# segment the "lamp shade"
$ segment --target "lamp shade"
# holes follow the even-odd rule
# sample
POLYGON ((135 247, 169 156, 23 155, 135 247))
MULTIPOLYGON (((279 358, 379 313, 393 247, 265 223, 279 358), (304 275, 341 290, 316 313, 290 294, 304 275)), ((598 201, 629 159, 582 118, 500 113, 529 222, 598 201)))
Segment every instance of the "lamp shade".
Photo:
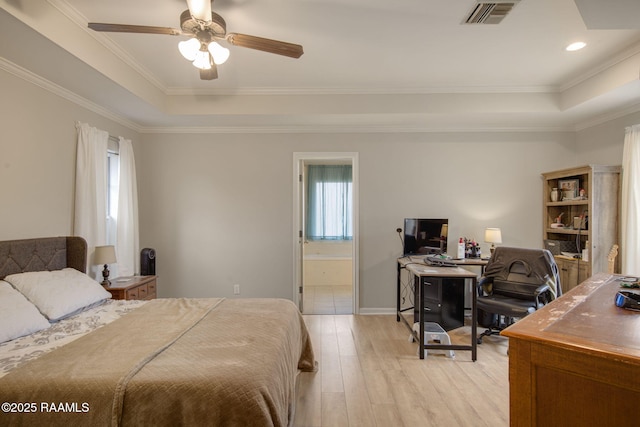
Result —
POLYGON ((484 237, 485 242, 490 243, 502 243, 501 231, 500 228, 486 228, 485 233, 485 239, 484 237))
POLYGON ((94 259, 94 264, 111 264, 117 262, 116 257, 115 250, 114 246, 98 246, 95 248, 94 259))

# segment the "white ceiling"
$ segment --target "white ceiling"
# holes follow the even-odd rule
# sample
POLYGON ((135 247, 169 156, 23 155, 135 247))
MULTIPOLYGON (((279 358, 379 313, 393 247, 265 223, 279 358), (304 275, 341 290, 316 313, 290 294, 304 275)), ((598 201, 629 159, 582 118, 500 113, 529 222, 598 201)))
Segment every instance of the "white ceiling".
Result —
POLYGON ((177 44, 183 37, 141 34, 97 33, 86 28, 87 22, 98 22, 179 27, 179 14, 187 8, 185 0, 0 0, 1 68, 62 94, 141 132, 282 132, 508 130, 576 130, 640 108, 640 0, 522 0, 499 25, 463 25, 463 21, 477 1, 473 0, 215 0, 213 10, 225 18, 228 32, 238 32, 301 44, 306 52, 299 60, 234 46, 229 60, 218 68, 218 80, 200 81, 197 70, 178 53, 177 44), (578 39, 587 42, 587 48, 577 52, 564 52, 564 46, 578 39))

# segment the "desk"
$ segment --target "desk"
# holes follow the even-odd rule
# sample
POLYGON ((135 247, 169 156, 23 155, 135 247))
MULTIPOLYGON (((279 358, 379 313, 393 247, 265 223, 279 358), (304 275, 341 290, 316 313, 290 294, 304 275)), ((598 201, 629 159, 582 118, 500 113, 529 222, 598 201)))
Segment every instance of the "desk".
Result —
POLYGON ((480 266, 481 270, 481 274, 483 276, 486 265, 488 264, 489 258, 466 258, 462 259, 454 259, 448 260, 457 265, 462 267, 469 266, 480 266))
MULTIPOLYGON (((411 255, 398 258, 397 263, 397 288, 398 286, 397 302, 398 312, 403 312, 411 309, 414 307, 410 307, 404 310, 401 310, 401 291, 400 291, 402 283, 401 276, 401 271, 406 268, 406 266, 411 264, 422 265, 426 265, 424 262, 425 255, 411 255)), ((481 267, 481 272, 480 276, 484 275, 485 268, 490 258, 465 258, 463 259, 449 259, 447 261, 455 264, 463 268, 468 267, 481 267)), ((476 292, 476 289, 472 288, 468 294, 469 298, 472 293, 476 292)), ((465 310, 471 310, 471 307, 465 305, 465 310)), ((397 320, 400 321, 399 314, 397 320)), ((468 303, 470 299, 465 301, 468 303)), ((414 299, 414 306, 416 301, 414 299)))
POLYGON ((510 426, 584 426, 589 425, 638 426, 638 403, 640 396, 640 313, 619 308, 614 305, 614 296, 619 289, 621 276, 598 273, 556 300, 505 329, 501 334, 509 337, 510 426))
POLYGON ((407 327, 417 340, 419 344, 419 351, 420 359, 424 359, 424 349, 458 350, 470 350, 472 353, 472 360, 475 361, 477 357, 477 345, 476 328, 477 316, 476 309, 477 293, 472 291, 471 324, 471 345, 454 345, 432 344, 424 344, 424 318, 425 309, 424 304, 425 286, 430 285, 429 280, 438 279, 472 279, 472 289, 476 288, 477 274, 459 267, 438 267, 428 266, 415 261, 410 258, 399 258, 398 263, 397 304, 397 321, 403 321, 407 327), (401 303, 401 269, 406 269, 414 278, 414 284, 419 290, 418 294, 419 332, 417 337, 412 327, 402 315, 403 311, 413 310, 413 307, 403 309, 401 303))

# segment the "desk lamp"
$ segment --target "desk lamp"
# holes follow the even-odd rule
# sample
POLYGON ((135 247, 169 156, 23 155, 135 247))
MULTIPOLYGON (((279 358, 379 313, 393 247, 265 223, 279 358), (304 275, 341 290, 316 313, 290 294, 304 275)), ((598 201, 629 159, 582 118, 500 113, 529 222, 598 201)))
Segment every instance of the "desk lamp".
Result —
POLYGON ((492 256, 495 249, 495 244, 498 243, 502 243, 501 232, 500 228, 486 228, 485 233, 485 239, 484 237, 485 242, 490 243, 491 243, 490 252, 492 256))
POLYGON ((94 260, 95 264, 103 264, 104 268, 102 272, 103 278, 104 279, 101 283, 104 287, 110 286, 111 282, 108 280, 110 272, 108 268, 108 264, 117 262, 116 257, 115 250, 114 246, 96 246, 95 251, 94 260))

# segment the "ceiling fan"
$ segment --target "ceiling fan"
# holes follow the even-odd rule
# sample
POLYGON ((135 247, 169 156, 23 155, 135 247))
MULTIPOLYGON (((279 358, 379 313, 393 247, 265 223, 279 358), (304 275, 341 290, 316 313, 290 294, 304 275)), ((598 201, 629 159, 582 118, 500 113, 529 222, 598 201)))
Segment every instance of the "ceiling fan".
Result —
POLYGON ((298 59, 304 53, 301 45, 238 33, 226 33, 226 23, 222 17, 211 10, 211 0, 187 0, 188 9, 180 14, 180 28, 100 23, 88 23, 88 27, 95 31, 106 32, 118 32, 189 36, 188 40, 179 43, 179 50, 186 59, 192 61, 194 66, 198 68, 201 80, 212 80, 218 77, 217 66, 225 62, 229 55, 229 50, 217 43, 218 40, 224 40, 234 46, 239 46, 298 59))

